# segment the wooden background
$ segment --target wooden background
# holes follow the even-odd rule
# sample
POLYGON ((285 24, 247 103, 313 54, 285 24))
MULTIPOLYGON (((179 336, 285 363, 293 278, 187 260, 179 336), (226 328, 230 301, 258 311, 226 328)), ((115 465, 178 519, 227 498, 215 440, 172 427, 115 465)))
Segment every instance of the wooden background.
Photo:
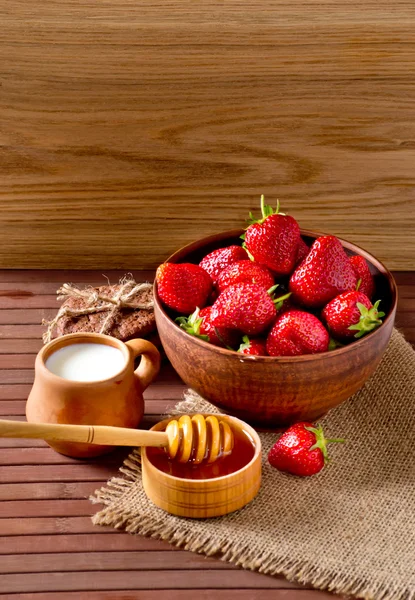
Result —
POLYGON ((372 252, 392 269, 413 269, 415 194, 415 4, 411 1, 305 0, 217 1, 81 0, 0 0, 0 268, 153 268, 178 247, 203 235, 242 225, 248 212, 258 206, 261 192, 271 204, 279 197, 285 210, 296 217, 302 226, 341 235, 372 252))

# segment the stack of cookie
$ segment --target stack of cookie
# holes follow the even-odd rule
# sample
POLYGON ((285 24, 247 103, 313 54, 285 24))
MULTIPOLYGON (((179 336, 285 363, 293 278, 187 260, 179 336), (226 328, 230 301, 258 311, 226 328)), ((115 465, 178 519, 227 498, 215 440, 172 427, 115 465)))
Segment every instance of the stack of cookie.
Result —
POLYGON ((134 338, 151 337, 151 342, 157 341, 156 336, 152 335, 156 332, 156 326, 153 307, 153 292, 152 285, 148 283, 138 284, 132 279, 123 279, 119 284, 94 287, 88 287, 82 290, 73 285, 65 284, 57 291, 59 300, 64 300, 54 320, 43 323, 49 327, 43 337, 44 341, 67 334, 81 332, 88 332, 103 333, 124 341, 134 338))

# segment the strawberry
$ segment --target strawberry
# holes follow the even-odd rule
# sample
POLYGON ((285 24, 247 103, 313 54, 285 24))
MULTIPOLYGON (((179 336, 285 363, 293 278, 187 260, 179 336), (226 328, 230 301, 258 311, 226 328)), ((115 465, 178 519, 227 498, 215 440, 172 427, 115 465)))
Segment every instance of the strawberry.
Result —
POLYGON ((295 262, 295 266, 298 266, 304 259, 307 255, 310 249, 300 236, 299 244, 297 250, 296 258, 295 262))
POLYGON ((371 273, 368 265, 366 261, 362 256, 358 255, 354 255, 349 259, 358 280, 357 290, 363 293, 370 299, 373 297, 375 286, 373 277, 371 273))
POLYGON ((329 302, 323 310, 322 315, 326 322, 329 329, 333 336, 345 342, 352 337, 359 338, 378 327, 382 324, 382 318, 386 314, 382 312, 378 312, 379 300, 373 305, 367 296, 363 293, 359 291, 351 291, 341 294, 329 302))
POLYGON ((270 465, 281 471, 300 476, 310 476, 320 472, 328 461, 327 443, 332 442, 343 442, 346 440, 340 439, 326 439, 321 426, 315 427, 312 423, 304 422, 300 422, 290 427, 286 432, 284 432, 268 453, 268 460, 270 465))
POLYGON ((204 269, 197 265, 189 263, 163 263, 158 268, 156 272, 157 289, 161 301, 168 307, 182 314, 188 314, 193 312, 196 308, 205 306, 208 298, 212 290, 212 281, 209 275, 204 269))
POLYGON ((248 259, 248 256, 245 250, 241 246, 233 245, 228 247, 218 249, 213 251, 204 257, 199 264, 211 277, 213 283, 215 283, 220 272, 229 265, 237 261, 248 259))
POLYGON ((261 285, 267 290, 274 285, 274 278, 268 268, 264 266, 249 260, 242 260, 231 264, 220 273, 217 280, 217 287, 220 293, 222 292, 228 287, 237 283, 255 283, 261 285))
MULTIPOLYGON (((219 296, 212 307, 211 321, 215 327, 222 327, 239 330, 248 335, 255 335, 259 334, 268 328, 276 317, 276 303, 278 306, 285 297, 273 300, 268 292, 260 284, 237 283, 226 288, 219 296)), ((275 288, 271 288, 269 292, 273 292, 275 288)))
POLYGON ((278 276, 290 274, 293 270, 295 265, 300 237, 300 230, 297 221, 292 217, 279 212, 279 203, 275 211, 269 206, 264 204, 264 197, 262 194, 261 199, 261 206, 262 218, 256 221, 250 213, 250 225, 243 236, 245 242, 245 246, 251 258, 257 262, 269 268, 278 276))
POLYGON ((242 339, 243 343, 239 346, 238 352, 244 354, 248 355, 263 356, 267 356, 266 347, 266 341, 260 338, 254 338, 250 339, 247 335, 244 335, 242 339))
POLYGON ((340 293, 356 289, 357 279, 349 259, 340 242, 335 236, 327 235, 316 239, 305 259, 296 269, 290 278, 289 289, 293 296, 293 300, 297 303, 307 307, 322 307, 340 293))
POLYGON ((329 334, 317 317, 310 313, 295 309, 291 309, 278 316, 273 326, 268 335, 266 345, 267 353, 271 356, 293 356, 307 354, 313 354, 327 351, 329 344, 329 334))
POLYGON ((201 310, 198 308, 188 317, 183 316, 176 318, 176 322, 189 334, 209 342, 214 345, 225 347, 232 350, 239 342, 240 337, 236 331, 223 328, 215 328, 211 322, 211 313, 212 307, 208 306, 201 310))

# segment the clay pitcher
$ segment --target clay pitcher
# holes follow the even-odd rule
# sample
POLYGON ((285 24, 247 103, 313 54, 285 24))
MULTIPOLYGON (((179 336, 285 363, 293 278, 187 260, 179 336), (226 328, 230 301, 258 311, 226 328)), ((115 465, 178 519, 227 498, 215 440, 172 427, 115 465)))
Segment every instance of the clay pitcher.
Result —
MULTIPOLYGON (((37 422, 91 425, 106 425, 122 427, 136 428, 141 421, 144 411, 143 392, 157 375, 160 367, 160 355, 156 347, 145 339, 134 339, 125 343, 110 336, 93 333, 75 333, 63 336, 51 341, 40 350, 35 360, 35 380, 26 404, 26 417, 29 422, 37 422), (64 378, 51 372, 46 366, 47 359, 56 351, 71 344, 85 344, 102 344, 115 347, 121 351, 124 359, 120 370, 113 376, 93 381, 78 381, 64 378), (138 367, 134 370, 134 361, 138 356, 142 356, 138 367)), ((88 457, 97 456, 111 451, 115 447, 82 443, 64 442, 51 442, 50 446, 60 453, 74 457, 88 457)))

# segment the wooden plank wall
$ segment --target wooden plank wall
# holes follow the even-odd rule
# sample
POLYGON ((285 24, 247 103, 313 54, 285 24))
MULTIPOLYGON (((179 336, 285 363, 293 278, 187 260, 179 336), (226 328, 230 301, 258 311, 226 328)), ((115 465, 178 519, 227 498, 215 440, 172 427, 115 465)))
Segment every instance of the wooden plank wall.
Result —
POLYGON ((0 0, 0 268, 153 268, 178 247, 201 236, 241 225, 248 212, 257 206, 262 192, 271 203, 278 197, 286 211, 297 217, 303 227, 334 233, 362 245, 393 269, 413 269, 415 194, 415 6, 412 0, 361 0, 261 0, 253 3, 240 0, 164 0, 61 1, 57 0, 0 0))

